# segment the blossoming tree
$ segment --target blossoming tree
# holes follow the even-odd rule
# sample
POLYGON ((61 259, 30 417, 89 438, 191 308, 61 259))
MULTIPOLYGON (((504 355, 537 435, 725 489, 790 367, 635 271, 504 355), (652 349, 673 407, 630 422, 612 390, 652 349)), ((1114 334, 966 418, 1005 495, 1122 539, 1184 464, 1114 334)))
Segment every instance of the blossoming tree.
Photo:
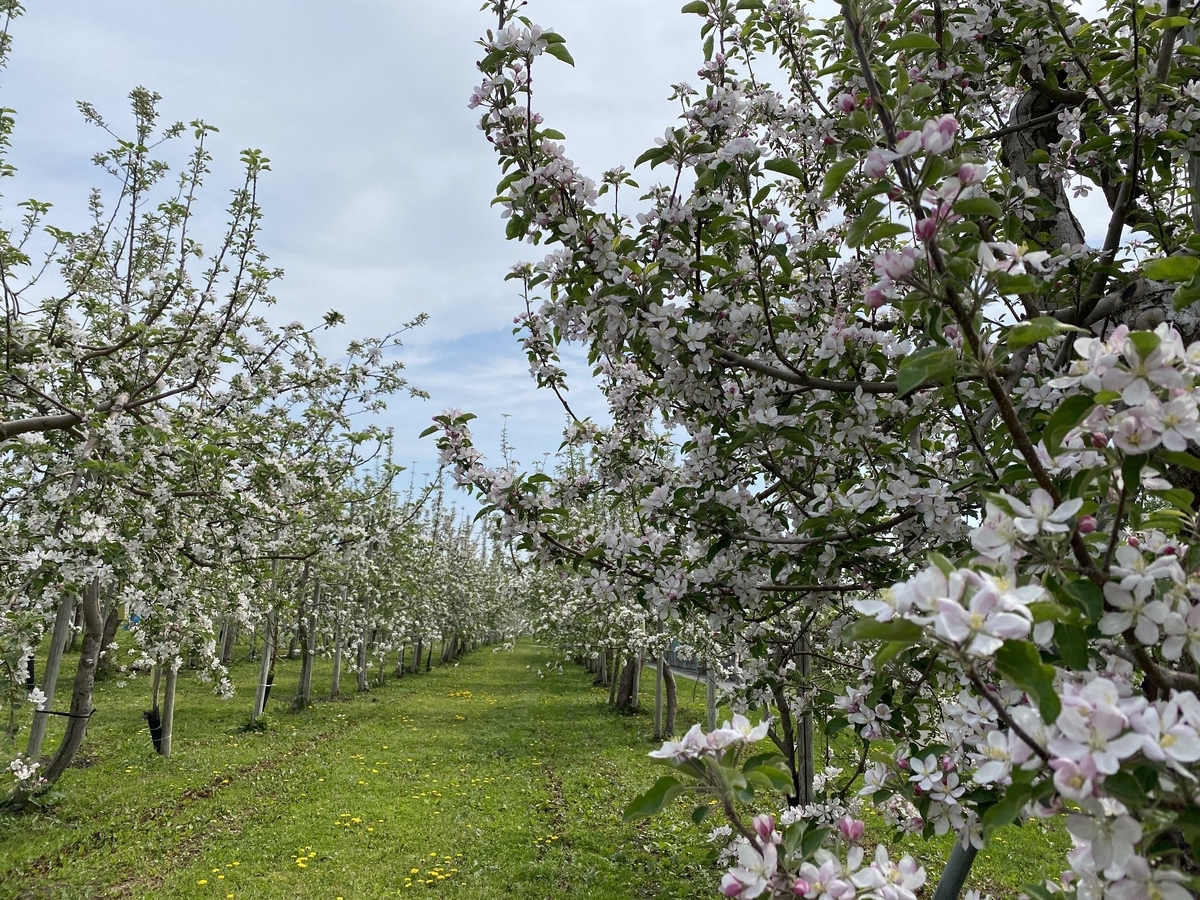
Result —
POLYGON ((525 302, 519 325, 537 384, 562 395, 561 341, 583 344, 609 402, 610 425, 571 419, 566 441, 589 455, 601 490, 639 510, 632 524, 576 530, 569 515, 577 484, 488 467, 472 445, 466 415, 438 417, 443 458, 497 513, 507 536, 542 562, 568 565, 600 601, 616 589, 671 625, 699 617, 734 647, 744 664, 740 704, 770 706, 773 719, 760 732, 743 719, 666 744, 658 754, 675 769, 629 810, 646 815, 682 793, 714 795, 732 822, 737 862, 721 881, 725 897, 913 898, 928 876, 910 860, 863 854, 858 809, 870 802, 899 827, 961 839, 937 896, 957 896, 969 858, 999 827, 1023 817, 1063 815, 1076 844, 1058 876, 1026 888, 1031 896, 1186 898, 1200 885, 1196 762, 1200 762, 1200 561, 1194 548, 1200 358, 1200 156, 1200 76, 1190 9, 1177 2, 1114 4, 1090 19, 1056 1, 988 0, 976 4, 847 2, 825 22, 794 0, 695 0, 682 9, 701 18, 700 86, 672 86, 683 114, 635 164, 668 176, 644 189, 621 167, 593 179, 578 170, 534 106, 535 68, 573 62, 561 36, 532 24, 518 0, 494 0, 473 105, 504 173, 497 192, 510 238, 553 247, 543 261, 513 270, 525 302), (812 734, 853 736, 848 775, 816 770, 812 734), (745 820, 745 806, 784 794, 787 808, 745 820), (1091 192, 1106 210, 1081 222, 1075 201, 1091 192), (780 752, 747 756, 742 748, 766 734, 780 752))

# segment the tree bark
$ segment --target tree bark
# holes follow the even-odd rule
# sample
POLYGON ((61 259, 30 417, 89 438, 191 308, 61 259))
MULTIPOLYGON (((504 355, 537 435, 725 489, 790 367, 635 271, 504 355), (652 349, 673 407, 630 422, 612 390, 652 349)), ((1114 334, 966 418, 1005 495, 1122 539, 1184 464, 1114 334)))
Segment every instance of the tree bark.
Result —
POLYGON ((337 700, 339 697, 343 652, 343 642, 340 622, 335 625, 334 642, 333 665, 333 671, 331 687, 331 700, 337 700))
MULTIPOLYGON (((292 704, 293 711, 302 711, 312 706, 312 679, 315 651, 316 630, 315 625, 316 613, 321 594, 321 579, 315 578, 312 602, 306 611, 302 598, 298 618, 299 639, 302 656, 297 694, 292 704)), ((301 589, 308 577, 309 563, 305 562, 305 574, 301 580, 301 589)))
POLYGON ((96 670, 102 644, 103 626, 100 605, 100 587, 98 579, 94 579, 90 585, 84 590, 81 603, 84 621, 83 641, 72 692, 72 698, 66 732, 53 759, 43 774, 48 787, 56 783, 66 770, 84 741, 88 723, 93 712, 92 699, 96 670))
POLYGON ((75 598, 63 596, 53 627, 43 683, 41 688, 45 695, 44 712, 34 715, 25 757, 33 762, 39 759, 54 698, 63 655, 69 642, 76 604, 75 598))
POLYGON ((620 676, 616 699, 617 710, 633 712, 636 708, 635 687, 639 657, 638 653, 630 653, 620 676))
POLYGON ((112 673, 116 667, 116 651, 108 649, 115 641, 116 634, 123 619, 121 613, 121 604, 114 597, 105 616, 102 634, 102 652, 97 672, 98 677, 106 676, 112 673))
POLYGON ((368 692, 370 688, 367 676, 368 650, 368 643, 367 636, 364 629, 357 650, 357 690, 360 692, 368 692))
POLYGON ((677 707, 677 687, 676 680, 670 666, 666 665, 663 670, 663 676, 666 698, 666 714, 664 726, 664 739, 668 739, 674 736, 676 729, 677 707))
POLYGON ((224 638, 220 658, 221 663, 227 665, 232 661, 234 645, 235 645, 237 633, 237 624, 232 620, 227 620, 225 627, 224 638))
MULTIPOLYGON (((810 702, 806 701, 801 717, 798 751, 802 754, 800 761, 801 802, 807 805, 813 802, 813 787, 815 775, 813 722, 810 702)), ((811 667, 812 663, 811 648, 808 636, 805 632, 800 639, 800 672, 804 682, 802 686, 806 696, 811 697, 811 667)))

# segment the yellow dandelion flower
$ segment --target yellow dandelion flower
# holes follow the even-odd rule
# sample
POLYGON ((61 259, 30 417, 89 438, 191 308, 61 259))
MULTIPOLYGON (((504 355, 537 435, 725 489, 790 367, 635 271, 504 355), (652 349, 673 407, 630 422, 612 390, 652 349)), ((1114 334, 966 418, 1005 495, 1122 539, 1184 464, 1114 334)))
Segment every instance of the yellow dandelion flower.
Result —
POLYGON ((208 883, 208 879, 201 879, 196 883, 199 885, 205 885, 208 883))

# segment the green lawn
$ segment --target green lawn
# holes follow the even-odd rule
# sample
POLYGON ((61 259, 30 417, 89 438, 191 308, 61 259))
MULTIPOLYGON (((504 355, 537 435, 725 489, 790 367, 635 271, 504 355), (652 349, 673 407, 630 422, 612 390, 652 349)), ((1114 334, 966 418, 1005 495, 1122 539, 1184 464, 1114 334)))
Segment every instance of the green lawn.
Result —
MULTIPOLYGON (((82 757, 61 784, 65 797, 48 811, 0 818, 0 900, 66 900, 109 897, 363 900, 388 897, 614 899, 715 897, 720 871, 704 862, 710 849, 682 803, 647 822, 627 825, 619 821, 624 805, 663 772, 645 756, 652 747, 650 717, 614 715, 586 672, 568 665, 560 676, 549 650, 523 643, 512 653, 483 650, 426 674, 395 680, 346 702, 322 702, 302 715, 286 712, 297 681, 299 661, 280 660, 265 732, 244 732, 257 668, 243 661, 234 667, 235 700, 219 701, 193 674, 181 673, 173 759, 154 755, 140 711, 148 706, 149 679, 98 684, 95 715, 82 757)), ((1003 898, 1039 872, 1030 867, 1052 850, 1058 835, 1013 828, 982 855, 972 882, 1003 898)), ((703 690, 680 681, 680 731, 703 717, 703 690)), ((950 843, 914 843, 935 881, 950 843)), ((315 694, 328 690, 328 663, 317 664, 315 694)), ((643 680, 643 707, 653 704, 652 673, 643 680)))
MULTIPOLYGON (((683 808, 638 826, 620 823, 622 807, 660 773, 645 756, 650 748, 648 718, 613 715, 586 673, 568 665, 561 676, 549 667, 550 651, 521 644, 514 653, 479 651, 452 665, 395 681, 348 702, 323 702, 302 715, 286 712, 298 675, 298 661, 280 660, 270 705, 271 725, 265 733, 243 732, 257 669, 243 662, 234 669, 237 698, 220 702, 194 675, 181 674, 172 760, 155 756, 140 711, 148 705, 149 679, 99 684, 85 756, 61 783, 66 797, 48 812, 0 818, 0 898, 118 898, 319 898, 323 900, 418 896, 457 898, 686 898, 710 896, 718 873, 703 863, 708 847, 683 808)), ((328 666, 318 666, 315 686, 327 691, 328 666)))

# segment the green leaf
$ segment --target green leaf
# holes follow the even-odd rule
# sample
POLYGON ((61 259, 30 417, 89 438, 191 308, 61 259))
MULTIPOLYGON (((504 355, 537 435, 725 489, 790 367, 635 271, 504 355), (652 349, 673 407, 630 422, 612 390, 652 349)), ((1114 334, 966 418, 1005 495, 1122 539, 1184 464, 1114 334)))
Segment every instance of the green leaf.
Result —
POLYGON ((1149 260, 1142 265, 1142 274, 1151 280, 1171 282, 1184 282, 1190 280, 1200 267, 1200 257, 1188 256, 1173 256, 1149 260))
POLYGON ((1065 664, 1070 668, 1076 671, 1087 671, 1089 662, 1087 636, 1085 631, 1081 628, 1064 622, 1059 622, 1055 624, 1054 634, 1055 642, 1060 656, 1065 664))
POLYGON ((1144 788, 1133 774, 1124 769, 1105 778, 1104 789, 1122 802, 1130 806, 1139 807, 1146 803, 1147 799, 1144 788))
POLYGON ((1081 328, 1061 322, 1051 316, 1042 316, 1013 326, 1008 332, 1007 343, 1010 349, 1015 350, 1047 339, 1069 331, 1083 332, 1081 328))
POLYGON ((550 55, 574 67, 574 62, 573 58, 566 48, 565 43, 552 43, 547 45, 545 52, 550 55))
POLYGON ((997 272, 997 286, 1000 293, 1004 295, 1010 295, 1029 294, 1037 292, 1041 284, 1038 278, 1028 273, 1013 274, 997 272))
POLYGON ((652 163, 652 168, 664 159, 670 155, 670 150, 664 147, 654 147, 643 152, 636 160, 634 164, 635 168, 648 161, 652 163))
POLYGON ((562 133, 554 129, 547 128, 541 130, 541 135, 545 138, 552 140, 565 140, 565 135, 562 133))
POLYGON ((749 757, 743 765, 743 772, 749 772, 762 766, 770 766, 785 762, 784 757, 777 752, 773 751, 769 751, 749 757))
POLYGON ((871 229, 866 238, 866 243, 874 243, 896 235, 908 233, 910 229, 906 225, 896 222, 886 221, 879 224, 871 229))
POLYGON ((897 50, 937 51, 941 49, 939 42, 930 36, 923 33, 910 33, 897 38, 892 44, 892 49, 897 50))
POLYGON ((672 776, 661 776, 649 790, 635 798, 626 808, 624 814, 624 821, 628 822, 638 818, 648 817, 658 812, 685 790, 685 786, 677 779, 672 776))
POLYGON ((1026 158, 1026 163, 1031 166, 1039 165, 1050 162, 1050 154, 1044 149, 1039 148, 1030 153, 1026 158))
POLYGON ((1092 398, 1077 394, 1066 398, 1054 412, 1043 431, 1042 438, 1050 455, 1055 457, 1060 451, 1062 442, 1070 431, 1083 421, 1096 405, 1092 398))
POLYGON ((825 176, 822 183, 821 198, 826 199, 832 196, 842 184, 848 174, 859 161, 854 158, 847 158, 838 161, 831 166, 825 176))
POLYGON ((1061 702, 1054 689, 1053 681, 1055 672, 1054 668, 1041 662, 1041 658, 1036 646, 1026 641, 1010 640, 1005 642, 995 655, 995 665, 998 672, 1036 701, 1044 721, 1053 724, 1061 711, 1061 702))
POLYGON ((1104 615, 1104 598, 1100 589, 1090 581, 1083 578, 1066 584, 1063 590, 1080 609, 1092 622, 1096 622, 1104 615))
POLYGON ((825 827, 820 827, 806 832, 803 836, 800 843, 800 855, 802 859, 806 859, 816 852, 823 844, 826 838, 830 833, 832 829, 825 827))
POLYGON ((877 671, 894 658, 915 644, 915 641, 889 641, 878 650, 873 658, 873 665, 877 671))
POLYGON ((953 372, 957 359, 956 351, 948 347, 928 347, 916 352, 902 361, 897 374, 898 397, 903 397, 929 381, 939 379, 953 372))
POLYGON ((1188 453, 1161 449, 1156 452, 1156 456, 1169 464, 1184 467, 1196 471, 1200 471, 1200 459, 1188 453))
POLYGON ((1072 617, 1072 610, 1065 606, 1051 601, 1041 601, 1029 604, 1027 608, 1031 615, 1035 624, 1045 621, 1061 622, 1072 617))
POLYGON ((435 433, 439 431, 441 427, 440 425, 434 425, 427 428, 420 433, 419 438, 423 438, 435 433))
POLYGON ((877 220, 880 213, 884 208, 884 203, 871 198, 865 205, 861 214, 847 231, 846 242, 847 246, 854 248, 861 246, 868 231, 877 220))
POLYGON ((1159 347, 1161 343, 1161 339, 1156 333, 1147 331, 1134 331, 1130 332, 1127 339, 1132 342, 1137 350, 1138 354, 1142 360, 1147 359, 1153 351, 1159 347))
POLYGON ((1173 488, 1165 490, 1155 491, 1152 493, 1177 509, 1192 512, 1195 496, 1191 491, 1181 488, 1173 488))
POLYGON ((1182 16, 1169 16, 1156 19, 1148 23, 1148 27, 1164 30, 1185 28, 1192 24, 1189 18, 1182 16))
POLYGON ((761 766, 746 773, 747 780, 756 782, 769 789, 782 794, 788 794, 795 788, 790 774, 778 766, 761 766))
POLYGON ((736 9, 741 10, 765 9, 765 6, 761 0, 739 0, 736 6, 736 9))
POLYGON ((763 163, 764 168, 799 179, 803 178, 804 173, 800 166, 793 160, 788 158, 772 158, 763 163))
POLYGON ((1003 214, 1003 209, 997 202, 989 197, 979 196, 960 199, 953 206, 954 212, 967 217, 971 216, 986 215, 995 218, 1000 218, 1003 214))
POLYGON ((708 804, 703 804, 696 807, 691 814, 692 821, 699 826, 703 822, 710 812, 711 808, 708 804))
POLYGON ((681 13, 686 14, 692 13, 704 16, 708 14, 709 10, 708 3, 703 0, 694 0, 682 6, 681 13))
POLYGON ((852 642, 881 640, 886 641, 906 641, 913 643, 920 640, 922 633, 921 626, 905 619, 895 618, 887 622, 880 622, 871 618, 863 618, 855 622, 844 631, 844 638, 852 642))
POLYGON ((1028 800, 1031 790, 1029 784, 1014 783, 1006 791, 1003 797, 986 811, 982 818, 985 834, 996 829, 1012 823, 1028 800))

